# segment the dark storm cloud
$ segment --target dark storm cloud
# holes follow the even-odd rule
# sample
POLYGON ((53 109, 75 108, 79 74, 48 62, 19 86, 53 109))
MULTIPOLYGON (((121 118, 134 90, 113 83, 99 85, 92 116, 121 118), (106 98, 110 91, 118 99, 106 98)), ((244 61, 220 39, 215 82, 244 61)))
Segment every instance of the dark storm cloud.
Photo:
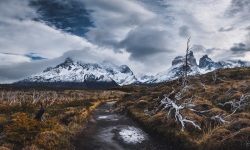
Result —
POLYGON ((95 27, 90 28, 87 34, 87 38, 92 42, 100 46, 109 47, 107 48, 112 48, 117 51, 120 51, 118 46, 120 42, 126 35, 125 31, 138 26, 149 24, 151 22, 147 22, 152 18, 151 13, 143 9, 142 7, 131 1, 119 1, 103 0, 99 1, 87 0, 83 2, 89 7, 87 8, 91 11, 90 16, 92 17, 95 27))
POLYGON ((222 27, 217 31, 221 32, 225 32, 232 31, 234 30, 234 27, 222 27))
POLYGON ((248 30, 248 26, 246 29, 248 32, 245 36, 245 40, 242 42, 238 43, 234 43, 234 45, 230 50, 234 53, 232 54, 237 54, 239 56, 245 56, 246 51, 247 52, 250 52, 250 31, 248 30))
POLYGON ((244 29, 246 30, 250 30, 250 26, 249 26, 244 29))
POLYGON ((157 15, 153 12, 145 8, 140 5, 135 1, 117 1, 107 0, 97 1, 87 0, 85 2, 89 9, 93 11, 89 14, 93 17, 95 27, 91 28, 87 35, 88 39, 92 42, 100 46, 111 48, 117 52, 124 50, 130 54, 130 59, 141 62, 145 64, 149 63, 148 60, 149 57, 154 57, 160 53, 167 52, 172 52, 169 47, 173 42, 170 44, 172 34, 168 32, 161 29, 161 23, 157 15))
POLYGON ((187 26, 181 26, 179 29, 179 36, 186 38, 190 37, 191 33, 190 35, 189 27, 187 26))
MULTIPOLYGON (((230 7, 227 9, 226 14, 227 17, 236 18, 237 18, 237 23, 240 24, 244 24, 249 25, 249 23, 247 22, 250 18, 250 1, 248 0, 232 0, 231 3, 230 7)), ((245 35, 245 39, 241 41, 238 43, 234 43, 234 44, 230 49, 233 55, 234 54, 236 56, 241 57, 245 56, 245 53, 250 51, 250 40, 249 42, 250 36, 250 31, 249 33, 250 28, 248 27, 245 28, 246 32, 245 35)))
POLYGON ((226 16, 231 17, 233 17, 239 14, 242 14, 243 15, 250 12, 250 1, 248 0, 232 0, 231 3, 231 4, 227 11, 226 12, 226 16))
POLYGON ((247 52, 250 51, 250 50, 249 46, 248 48, 246 44, 242 43, 235 43, 234 45, 230 50, 235 54, 244 55, 246 51, 247 52))
POLYGON ((127 36, 121 43, 121 46, 125 48, 130 54, 131 52, 131 59, 140 60, 138 61, 143 61, 145 57, 152 57, 156 54, 166 52, 170 52, 172 51, 166 48, 167 44, 170 40, 170 37, 169 37, 167 32, 166 31, 162 31, 155 29, 145 29, 137 28, 139 29, 132 30, 127 36))
POLYGON ((69 1, 61 0, 37 0, 35 1, 31 1, 31 6, 35 7, 38 11, 39 17, 36 18, 36 20, 40 20, 46 22, 48 25, 53 26, 64 31, 83 37, 88 30, 88 27, 94 26, 93 25, 89 17, 89 13, 86 9, 84 4, 76 0, 69 1))

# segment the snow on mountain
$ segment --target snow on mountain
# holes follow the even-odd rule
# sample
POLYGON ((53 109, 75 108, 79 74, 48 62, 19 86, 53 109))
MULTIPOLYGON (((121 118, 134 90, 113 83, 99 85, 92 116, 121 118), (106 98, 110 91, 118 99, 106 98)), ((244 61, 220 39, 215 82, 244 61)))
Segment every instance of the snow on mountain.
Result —
MULTIPOLYGON (((53 84, 64 83, 70 83, 71 86, 76 86, 71 83, 77 83, 77 86, 82 86, 82 82, 86 88, 97 88, 101 89, 115 86, 120 85, 120 86, 125 85, 136 84, 140 85, 145 84, 154 84, 176 79, 183 75, 183 67, 185 59, 185 56, 177 56, 172 62, 172 66, 167 70, 159 73, 154 76, 150 76, 142 74, 135 76, 129 67, 125 65, 119 66, 109 63, 104 63, 100 64, 96 63, 88 63, 80 61, 74 61, 70 58, 67 58, 64 62, 60 64, 55 67, 50 67, 46 69, 42 72, 31 76, 17 83, 43 83, 47 84, 49 83, 53 84)), ((198 75, 206 73, 221 68, 229 68, 246 66, 250 66, 250 62, 238 60, 231 60, 215 62, 205 54, 199 61, 198 65, 192 51, 187 55, 189 67, 188 70, 188 75, 198 75)))
POLYGON ((237 67, 250 66, 250 62, 238 60, 229 60, 216 62, 212 61, 213 60, 206 55, 204 55, 201 59, 200 57, 199 65, 200 71, 202 74, 205 73, 210 72, 217 69, 224 68, 233 68, 237 67))
POLYGON ((105 83, 111 82, 109 83, 114 82, 119 85, 123 85, 132 84, 136 82, 137 82, 137 80, 134 75, 133 73, 128 66, 124 65, 120 66, 117 66, 112 64, 108 64, 102 65, 95 63, 87 63, 79 61, 74 61, 70 58, 67 58, 64 62, 60 64, 55 67, 50 67, 46 69, 42 72, 31 76, 19 82, 25 83, 26 82, 47 82, 51 83, 60 82, 74 82, 78 83, 89 82, 101 82, 99 83, 107 82, 105 83))
POLYGON ((154 76, 152 75, 147 75, 140 73, 136 75, 136 77, 140 83, 144 83, 152 79, 153 79, 154 76))
MULTIPOLYGON (((184 67, 183 69, 183 67, 185 58, 184 56, 178 56, 172 61, 172 65, 167 71, 161 72, 157 74, 153 78, 153 79, 147 81, 146 83, 149 84, 159 83, 164 82, 170 80, 172 80, 182 76, 184 67)), ((200 74, 199 68, 196 62, 196 60, 194 56, 192 50, 188 55, 187 57, 189 66, 188 73, 190 75, 195 75, 200 74)))
MULTIPOLYGON (((250 66, 250 62, 238 60, 230 60, 215 62, 210 58, 209 59, 208 55, 204 55, 199 61, 199 66, 196 62, 196 59, 192 51, 191 50, 187 57, 188 59, 189 68, 188 71, 188 75, 198 75, 213 71, 217 69, 224 68, 230 68, 246 66, 250 66)), ((177 56, 172 62, 172 66, 167 70, 159 73, 157 74, 152 78, 144 82, 146 84, 152 84, 164 82, 171 80, 177 79, 183 75, 183 68, 185 57, 186 56, 177 56)))
POLYGON ((108 65, 104 65, 103 67, 106 71, 108 76, 112 79, 119 85, 126 85, 133 84, 139 81, 137 79, 129 67, 126 65, 117 66, 113 64, 106 64, 108 65))

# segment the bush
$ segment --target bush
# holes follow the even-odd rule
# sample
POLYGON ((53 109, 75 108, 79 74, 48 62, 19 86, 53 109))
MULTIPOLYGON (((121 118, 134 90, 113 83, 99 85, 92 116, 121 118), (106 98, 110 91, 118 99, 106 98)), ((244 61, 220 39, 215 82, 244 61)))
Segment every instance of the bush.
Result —
POLYGON ((17 144, 17 145, 22 146, 27 144, 33 139, 34 139, 37 134, 42 131, 41 125, 40 125, 41 123, 33 119, 31 119, 24 113, 14 113, 16 114, 12 115, 12 119, 11 119, 10 123, 4 126, 4 131, 6 138, 7 141, 17 144))
POLYGON ((57 133, 53 131, 44 131, 46 132, 39 133, 35 138, 35 143, 40 147, 47 150, 53 150, 60 149, 60 146, 63 145, 63 142, 61 142, 61 139, 57 133))

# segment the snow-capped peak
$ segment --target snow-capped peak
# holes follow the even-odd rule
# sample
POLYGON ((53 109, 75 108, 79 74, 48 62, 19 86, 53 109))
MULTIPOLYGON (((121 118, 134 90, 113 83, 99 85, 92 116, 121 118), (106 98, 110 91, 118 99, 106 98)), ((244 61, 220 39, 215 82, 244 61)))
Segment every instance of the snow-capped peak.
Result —
POLYGON ((137 80, 133 73, 127 65, 118 66, 111 64, 106 63, 104 64, 92 63, 88 63, 80 61, 73 61, 70 57, 66 58, 64 62, 60 64, 55 67, 49 67, 42 72, 31 76, 27 78, 20 82, 50 82, 48 83, 55 82, 108 82, 114 82, 118 84, 119 85, 123 85, 132 84, 136 82, 137 82, 137 80))
MULTIPOLYGON (((183 75, 185 56, 176 56, 172 62, 172 66, 167 70, 159 73, 154 76, 151 76, 140 74, 136 77, 131 69, 126 65, 117 66, 111 63, 90 63, 79 61, 74 61, 68 57, 64 62, 60 64, 55 67, 49 67, 42 72, 31 76, 19 82, 22 83, 56 83, 61 82, 74 83, 111 83, 111 85, 118 85, 143 84, 154 84, 171 80, 181 77, 183 75)), ((199 65, 197 65, 196 60, 192 51, 187 54, 188 68, 188 75, 197 75, 202 74, 221 68, 229 68, 245 66, 250 66, 250 62, 243 61, 239 60, 231 60, 215 62, 205 54, 199 61, 199 65)))

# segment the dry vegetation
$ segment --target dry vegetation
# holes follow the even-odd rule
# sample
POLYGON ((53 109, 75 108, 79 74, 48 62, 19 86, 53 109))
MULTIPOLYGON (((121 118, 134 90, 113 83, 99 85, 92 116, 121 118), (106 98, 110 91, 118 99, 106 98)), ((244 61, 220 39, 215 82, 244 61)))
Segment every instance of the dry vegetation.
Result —
POLYGON ((241 67, 243 68, 226 69, 222 69, 200 76, 189 76, 188 85, 183 87, 180 79, 155 86, 149 87, 130 87, 132 93, 125 95, 123 99, 117 103, 117 110, 124 112, 126 112, 141 123, 145 128, 153 134, 161 137, 170 144, 174 145, 175 149, 202 149, 206 150, 223 149, 250 149, 250 67, 241 67))
POLYGON ((0 92, 0 150, 16 149, 33 150, 42 149, 49 150, 74 149, 70 143, 70 140, 82 129, 87 121, 91 111, 92 111, 104 101, 117 100, 123 96, 124 92, 114 91, 115 90, 103 91, 70 90, 60 91, 30 90, 20 91, 22 90, 6 90, 2 89, 0 92), (37 115, 42 109, 44 109, 44 113, 40 112, 42 116, 41 120, 37 119, 37 115))

